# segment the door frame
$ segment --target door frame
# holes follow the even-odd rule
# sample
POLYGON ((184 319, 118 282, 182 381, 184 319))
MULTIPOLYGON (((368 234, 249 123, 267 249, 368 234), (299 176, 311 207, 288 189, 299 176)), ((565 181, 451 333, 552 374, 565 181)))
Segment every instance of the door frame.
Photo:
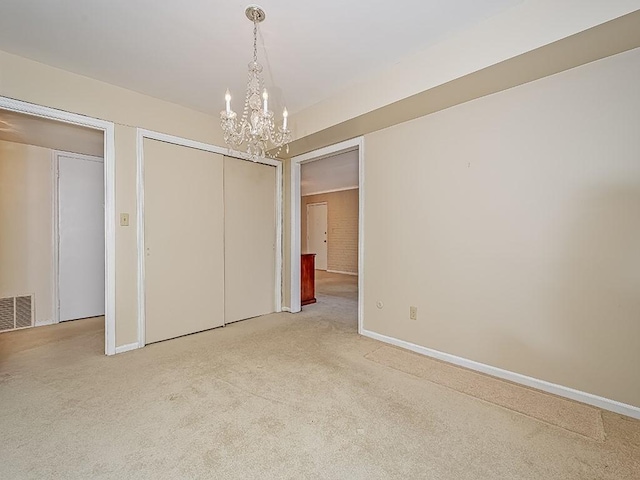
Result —
POLYGON ((60 256, 60 232, 59 228, 60 224, 59 197, 59 157, 71 157, 83 160, 97 162, 104 164, 104 158, 95 156, 74 153, 57 150, 52 150, 53 181, 53 244, 54 248, 53 253, 53 273, 54 277, 53 288, 53 300, 54 314, 53 323, 60 323, 60 264, 59 260, 60 256))
POLYGON ((290 193, 291 197, 290 212, 290 241, 291 245, 290 254, 290 307, 282 309, 294 313, 301 312, 301 199, 300 183, 301 177, 300 173, 302 164, 308 163, 346 152, 357 150, 359 162, 358 194, 359 200, 358 227, 358 333, 362 334, 363 328, 364 300, 364 248, 365 244, 364 223, 365 184, 364 178, 364 137, 361 136, 293 157, 290 163, 291 172, 290 181, 290 193))
MULTIPOLYGON (((138 316, 137 320, 138 330, 137 343, 126 346, 128 350, 145 347, 146 343, 145 335, 146 319, 146 307, 145 303, 146 293, 145 266, 144 209, 144 138, 219 154, 247 161, 254 161, 248 154, 222 147, 167 134, 141 128, 137 128, 137 176, 136 180, 137 198, 137 213, 136 217, 138 262, 137 269, 138 305, 138 316)), ((282 181, 283 177, 282 162, 276 159, 263 158, 256 162, 275 167, 276 171, 276 216, 275 287, 274 297, 275 301, 275 312, 282 312, 282 234, 282 210, 283 200, 282 181)))
MULTIPOLYGON (((315 203, 310 203, 306 205, 307 224, 306 241, 308 250, 309 246, 309 224, 310 226, 309 217, 309 207, 321 205, 325 205, 327 208, 327 219, 326 217, 327 228, 328 230, 328 202, 313 202, 315 203)), ((327 270, 328 268, 328 243, 326 240, 325 245, 327 261, 327 270)), ((326 232, 327 238, 328 241, 328 236, 326 232)))
POLYGON ((70 124, 79 125, 103 132, 104 148, 103 156, 104 162, 105 234, 105 355, 112 355, 116 354, 116 316, 115 283, 116 250, 115 227, 116 210, 115 205, 115 124, 111 122, 87 116, 0 96, 0 109, 26 114, 70 124))

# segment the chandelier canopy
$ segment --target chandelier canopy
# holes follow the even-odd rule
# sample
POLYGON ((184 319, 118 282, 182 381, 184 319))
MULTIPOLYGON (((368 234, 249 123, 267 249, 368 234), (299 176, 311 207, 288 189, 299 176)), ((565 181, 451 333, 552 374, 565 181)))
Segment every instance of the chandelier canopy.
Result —
POLYGON ((253 161, 268 156, 274 158, 279 154, 282 147, 286 145, 288 152, 288 143, 291 138, 291 132, 287 129, 288 113, 284 107, 282 125, 276 127, 273 112, 268 109, 268 93, 264 85, 262 74, 263 68, 257 58, 257 32, 258 24, 264 20, 266 15, 263 9, 256 5, 249 5, 245 11, 247 18, 253 22, 253 59, 248 65, 248 79, 243 112, 240 119, 231 108, 231 95, 228 88, 225 95, 226 108, 221 113, 221 126, 224 134, 224 138, 229 148, 238 149, 242 144, 246 144, 246 151, 253 161), (269 155, 268 151, 274 148, 278 149, 274 156, 269 155))

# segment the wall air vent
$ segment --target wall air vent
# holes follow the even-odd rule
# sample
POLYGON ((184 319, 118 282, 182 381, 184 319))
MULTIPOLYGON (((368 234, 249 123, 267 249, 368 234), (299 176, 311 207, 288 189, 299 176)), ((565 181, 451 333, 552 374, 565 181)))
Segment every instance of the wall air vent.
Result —
POLYGON ((13 330, 30 327, 34 325, 33 295, 21 295, 23 296, 7 297, 0 298, 0 332, 13 330))

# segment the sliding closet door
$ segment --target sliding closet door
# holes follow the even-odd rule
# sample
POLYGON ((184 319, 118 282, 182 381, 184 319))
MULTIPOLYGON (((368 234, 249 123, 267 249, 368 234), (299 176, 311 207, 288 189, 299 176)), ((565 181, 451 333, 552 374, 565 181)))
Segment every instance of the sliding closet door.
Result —
POLYGON ((220 155, 149 139, 144 139, 144 170, 146 315, 145 342, 151 343, 220 326, 224 324, 224 254, 223 159, 220 155))
POLYGON ((225 157, 224 162, 225 236, 225 322, 227 323, 275 312, 275 256, 276 234, 276 168, 266 165, 225 157))

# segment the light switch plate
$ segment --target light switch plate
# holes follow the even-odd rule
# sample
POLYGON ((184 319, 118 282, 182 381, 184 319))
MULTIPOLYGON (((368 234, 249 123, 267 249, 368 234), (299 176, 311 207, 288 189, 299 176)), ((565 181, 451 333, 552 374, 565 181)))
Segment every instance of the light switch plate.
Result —
POLYGON ((129 226, 129 214, 127 213, 121 213, 120 216, 120 225, 123 226, 129 226))

